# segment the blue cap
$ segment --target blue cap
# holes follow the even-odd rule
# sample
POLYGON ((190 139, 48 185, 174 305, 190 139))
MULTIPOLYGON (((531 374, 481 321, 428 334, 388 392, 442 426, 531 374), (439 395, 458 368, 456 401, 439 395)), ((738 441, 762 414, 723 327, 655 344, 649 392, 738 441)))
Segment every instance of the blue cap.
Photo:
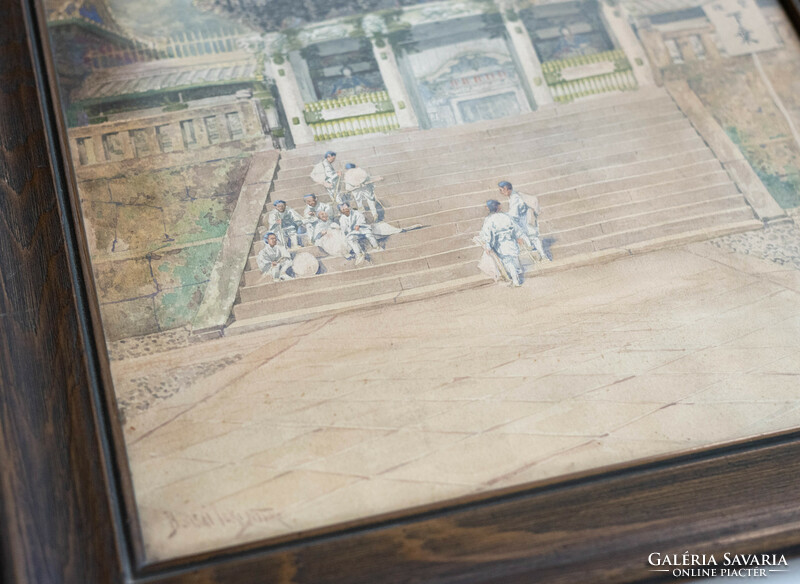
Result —
POLYGON ((511 189, 513 188, 511 183, 507 181, 502 181, 498 183, 498 187, 511 189))
POLYGON ((332 155, 333 156, 337 155, 336 154, 336 152, 332 151, 327 151, 325 154, 325 158, 332 155))
POLYGON ((338 205, 338 209, 340 210, 344 207, 347 206, 348 208, 350 207, 348 203, 346 202, 345 202, 338 205))
POLYGON ((315 194, 307 194, 302 197, 305 199, 312 198, 316 199, 317 198, 315 194))
POLYGON ((266 244, 268 237, 271 235, 275 235, 277 238, 277 235, 273 232, 270 231, 270 232, 265 233, 263 237, 263 240, 266 244))
POLYGON ((273 206, 276 206, 281 203, 285 204, 287 203, 283 200, 277 200, 273 202, 273 206))
POLYGON ((495 212, 499 209, 500 205, 499 201, 493 199, 489 199, 491 200, 486 201, 486 205, 489 209, 491 212, 495 212))
POLYGON ((352 163, 346 163, 345 168, 347 169, 351 169, 356 167, 356 165, 352 163))

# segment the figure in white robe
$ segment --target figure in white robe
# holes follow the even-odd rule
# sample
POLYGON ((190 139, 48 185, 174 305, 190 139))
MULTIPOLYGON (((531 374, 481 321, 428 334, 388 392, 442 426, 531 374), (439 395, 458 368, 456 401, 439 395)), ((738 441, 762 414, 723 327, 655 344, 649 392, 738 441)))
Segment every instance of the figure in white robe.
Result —
POLYGON ((275 208, 269 212, 267 222, 269 231, 275 233, 280 243, 288 247, 296 247, 300 245, 299 237, 299 233, 305 231, 303 228, 303 217, 296 211, 290 207, 289 208, 283 200, 278 200, 273 203, 275 208))
POLYGON ((379 221, 379 214, 377 208, 377 202, 374 191, 374 183, 378 178, 373 179, 365 169, 356 167, 354 163, 347 163, 345 172, 343 176, 346 190, 352 197, 361 212, 365 212, 365 205, 368 205, 373 216, 373 222, 379 221))
POLYGON ((521 286, 523 282, 523 270, 519 259, 520 251, 518 240, 522 239, 524 233, 517 223, 507 214, 499 212, 500 203, 495 200, 490 200, 486 203, 490 213, 484 222, 479 237, 485 246, 496 254, 506 271, 514 286, 521 286))
POLYGON ((292 261, 291 256, 287 248, 279 243, 276 233, 268 232, 264 237, 265 245, 256 258, 257 264, 262 273, 270 275, 274 281, 281 281, 293 279, 293 277, 286 272, 292 267, 292 261))
POLYGON ((312 243, 318 246, 330 256, 339 257, 346 257, 350 252, 350 247, 342 230, 340 224, 332 220, 326 211, 321 211, 318 216, 318 221, 314 224, 314 228, 312 234, 312 243))
POLYGON ((347 203, 340 205, 341 215, 339 219, 339 224, 348 244, 352 250, 356 257, 356 264, 362 263, 365 258, 365 253, 361 244, 361 239, 366 239, 370 245, 373 252, 383 251, 379 246, 370 226, 366 222, 364 215, 359 210, 351 209, 347 203))
POLYGON ((317 222, 321 212, 325 212, 330 218, 334 217, 334 213, 332 205, 319 201, 315 194, 308 194, 303 197, 306 205, 303 211, 303 223, 308 234, 309 238, 313 239, 314 226, 317 222))
POLYGON ((498 184, 501 193, 509 199, 509 215, 523 231, 523 243, 530 249, 536 249, 542 260, 551 261, 545 252, 539 234, 538 218, 541 210, 539 204, 538 197, 521 193, 515 189, 509 182, 503 181, 498 184))
POLYGON ((334 164, 336 157, 336 153, 332 151, 327 151, 322 161, 316 164, 309 176, 318 184, 324 185, 333 203, 337 206, 345 202, 349 203, 350 198, 340 183, 342 176, 342 172, 335 169, 334 164))

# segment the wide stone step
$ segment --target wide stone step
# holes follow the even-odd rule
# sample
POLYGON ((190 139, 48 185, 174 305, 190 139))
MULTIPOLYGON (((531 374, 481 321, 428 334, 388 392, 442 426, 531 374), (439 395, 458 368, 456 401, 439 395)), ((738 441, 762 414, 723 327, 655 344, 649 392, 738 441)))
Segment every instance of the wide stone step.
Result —
MULTIPOLYGON (((233 307, 236 320, 252 318, 272 312, 283 312, 311 308, 336 303, 392 293, 398 293, 412 288, 430 285, 456 278, 473 275, 476 270, 474 263, 480 257, 481 249, 476 247, 462 254, 462 259, 442 266, 400 274, 391 274, 387 277, 353 281, 346 284, 325 289, 296 289, 289 293, 283 294, 282 285, 262 287, 261 292, 267 291, 267 296, 243 302, 233 307), (277 291, 279 295, 271 296, 277 291)), ((280 284, 290 284, 294 282, 284 282, 280 284)))
POLYGON ((540 203, 545 200, 546 208, 546 217, 555 218, 573 215, 587 210, 650 199, 665 195, 684 192, 702 188, 709 188, 732 183, 727 172, 719 167, 715 162, 712 166, 707 162, 690 167, 695 171, 692 175, 673 180, 674 172, 667 172, 665 182, 658 182, 657 176, 662 174, 651 175, 651 184, 634 188, 627 188, 578 197, 574 194, 574 190, 556 191, 540 196, 540 203), (706 164, 711 167, 711 172, 704 172, 706 164))
MULTIPOLYGON (((681 113, 674 104, 666 100, 653 107, 641 107, 625 110, 619 109, 606 115, 584 119, 576 118, 552 118, 532 124, 522 124, 499 131, 473 132, 450 138, 437 137, 428 131, 420 130, 405 136, 409 139, 399 144, 381 145, 377 144, 361 150, 347 149, 337 151, 337 164, 342 166, 347 162, 375 165, 395 161, 410 161, 423 156, 434 156, 448 152, 467 152, 482 148, 487 144, 515 143, 524 142, 535 136, 556 142, 561 135, 593 129, 598 135, 606 135, 630 127, 620 125, 638 120, 643 126, 657 123, 657 119, 681 113)), ((321 148, 314 154, 301 161, 290 157, 290 151, 282 158, 283 170, 310 169, 321 160, 327 149, 321 148)))
MULTIPOLYGON (((541 140, 541 136, 534 135, 525 135, 514 141, 509 141, 502 138, 495 138, 488 140, 445 143, 434 148, 414 152, 415 157, 375 156, 371 158, 355 160, 357 164, 366 168, 375 176, 386 176, 396 173, 431 167, 431 161, 438 165, 457 163, 464 164, 472 159, 487 160, 493 157, 500 158, 501 163, 518 160, 521 156, 533 161, 542 157, 588 148, 613 145, 634 140, 645 140, 689 128, 693 129, 684 117, 676 118, 671 117, 666 121, 659 121, 645 125, 641 128, 598 134, 597 130, 581 130, 552 137, 544 146, 536 140, 541 140)), ((281 170, 279 179, 308 179, 304 184, 315 184, 309 177, 311 166, 306 166, 295 169, 281 170)))
MULTIPOLYGON (((592 117, 600 117, 609 110, 634 106, 643 102, 663 98, 669 98, 669 94, 662 88, 646 87, 634 92, 596 97, 590 100, 577 101, 568 104, 548 105, 534 111, 511 117, 480 121, 468 124, 425 130, 429 134, 444 138, 451 138, 480 131, 512 127, 527 120, 567 117, 587 113, 592 117)), ((321 145, 328 149, 333 146, 348 145, 361 148, 376 144, 385 145, 408 140, 404 134, 412 134, 420 130, 412 129, 403 129, 387 133, 336 139, 322 143, 312 143, 298 146, 289 152, 290 156, 297 158, 315 154, 321 145)))
POLYGON ((702 201, 718 200, 733 197, 737 200, 741 200, 741 194, 735 184, 729 183, 710 187, 703 187, 689 191, 671 194, 635 202, 629 202, 596 209, 576 214, 552 217, 548 215, 540 220, 540 227, 543 231, 552 232, 560 232, 588 225, 599 223, 604 225, 612 221, 616 221, 626 217, 637 216, 643 213, 665 210, 692 204, 702 201))
MULTIPOLYGON (((409 251, 408 259, 417 260, 423 256, 430 254, 423 251, 425 245, 437 242, 442 239, 455 238, 459 236, 467 235, 465 241, 469 241, 479 232, 486 215, 485 211, 472 217, 437 226, 430 226, 394 235, 384 238, 378 237, 379 242, 383 245, 385 250, 391 251, 403 248, 416 248, 409 251)), ((256 252, 249 257, 246 273, 257 272, 256 252)), ((381 258, 385 251, 374 255, 371 259, 376 260, 378 264, 384 263, 381 258)), ((314 255, 328 261, 332 260, 321 250, 314 255)), ((312 248, 305 247, 299 249, 306 251, 312 248)), ((254 249, 259 249, 257 241, 254 245, 254 249)), ((358 270, 363 270, 366 266, 360 266, 358 270)), ((258 278, 260 283, 264 283, 263 279, 258 278)), ((455 249, 459 246, 454 246, 448 249, 455 249)), ((353 266, 351 261, 347 266, 353 266)))
MULTIPOLYGON (((654 200, 645 201, 640 204, 615 206, 598 212, 592 217, 565 226, 542 220, 541 233, 543 238, 551 242, 557 247, 596 239, 620 232, 634 230, 646 225, 662 223, 665 217, 693 216, 725 211, 742 206, 743 201, 734 184, 729 184, 714 188, 664 196, 654 200)), ((462 246, 469 246, 471 240, 477 233, 487 213, 483 208, 473 216, 473 230, 451 237, 400 247, 373 255, 371 268, 386 263, 396 263, 398 267, 402 262, 415 261, 422 255, 440 254, 462 246)), ((332 273, 345 270, 360 271, 352 262, 341 258, 324 258, 320 260, 330 278, 332 273)), ((274 283, 256 270, 250 270, 245 276, 245 286, 270 285, 286 286, 286 283, 274 283)))
MULTIPOLYGON (((680 168, 694 160, 717 161, 708 149, 696 151, 655 160, 608 168, 599 168, 581 172, 568 176, 536 180, 535 174, 510 178, 513 182, 520 185, 523 192, 540 193, 540 202, 545 208, 549 201, 547 195, 550 191, 563 190, 618 180, 623 184, 638 187, 650 185, 654 175, 660 171, 667 173, 671 168, 675 177, 680 177, 680 168)), ((452 221, 452 216, 457 216, 459 220, 470 217, 468 207, 460 208, 420 215, 407 219, 393 220, 389 209, 387 209, 387 219, 401 228, 416 224, 435 225, 452 221)), ((459 191, 464 193, 475 192, 482 192, 493 198, 495 191, 484 181, 459 185, 459 191)))
POLYGON ((314 164, 327 149, 345 148, 348 152, 366 156, 372 149, 398 151, 413 142, 418 147, 428 140, 457 140, 463 136, 485 135, 489 136, 506 133, 510 131, 533 131, 560 123, 591 121, 608 117, 620 112, 635 112, 641 110, 653 110, 676 106, 667 93, 660 89, 651 94, 640 93, 637 99, 612 99, 598 100, 588 108, 577 108, 569 106, 550 107, 513 117, 487 121, 447 128, 424 130, 406 130, 383 135, 375 134, 363 137, 352 137, 335 142, 308 144, 286 152, 285 159, 292 162, 287 168, 314 164))
POLYGON ((392 293, 360 299, 329 304, 311 308, 281 312, 272 312, 247 319, 241 319, 234 322, 224 329, 224 334, 228 336, 242 334, 280 325, 300 322, 347 312, 362 310, 383 306, 421 300, 455 292, 469 288, 488 285, 492 282, 484 274, 468 275, 468 276, 449 279, 439 283, 404 290, 399 293, 392 293))
POLYGON ((566 256, 578 253, 594 253, 613 248, 623 248, 648 241, 657 241, 684 233, 701 232, 719 226, 749 222, 755 227, 758 223, 749 207, 744 205, 724 210, 654 222, 650 224, 641 223, 634 229, 628 231, 599 236, 588 240, 565 243, 559 246, 559 253, 566 256))
POLYGON ((545 191, 536 183, 520 184, 523 192, 538 192, 541 204, 548 207, 564 203, 574 203, 594 197, 623 191, 638 192, 646 192, 650 189, 659 190, 666 187, 663 192, 669 192, 669 182, 686 180, 714 173, 727 173, 716 158, 704 156, 703 159, 683 166, 676 166, 663 170, 612 179, 585 183, 574 187, 556 188, 545 191))
MULTIPOLYGON (((387 248, 382 252, 369 254, 371 267, 391 263, 418 259, 424 256, 447 252, 469 246, 472 239, 477 233, 461 233, 440 237, 441 233, 429 233, 427 237, 436 239, 428 239, 423 241, 407 242, 403 245, 387 248)), ((323 251, 323 256, 319 260, 323 272, 317 275, 330 274, 345 271, 361 271, 362 266, 355 266, 355 261, 340 257, 325 256, 323 251)), ((257 268, 247 270, 244 275, 244 286, 250 286, 272 283, 270 277, 262 275, 257 268)), ((396 235, 391 237, 388 241, 398 241, 396 235)), ((278 285, 283 283, 274 283, 278 285)))
MULTIPOLYGON (((672 155, 657 159, 608 167, 597 167, 581 172, 547 178, 542 178, 542 173, 523 173, 508 177, 511 181, 546 200, 554 200, 549 194, 554 191, 567 191, 573 188, 580 197, 623 188, 636 188, 660 182, 672 172, 674 179, 683 176, 682 172, 695 172, 690 166, 704 162, 708 162, 716 168, 722 168, 708 149, 698 151, 672 155)), ((474 181, 460 186, 459 191, 464 192, 486 190, 496 193, 494 181, 474 181)), ((450 189, 446 186, 443 190, 448 194, 450 189)))
POLYGON ((702 200, 683 205, 652 210, 635 215, 625 216, 599 223, 592 223, 556 231, 547 231, 548 237, 556 242, 569 243, 579 240, 593 239, 637 229, 644 225, 655 224, 673 219, 711 213, 722 212, 740 207, 743 203, 742 197, 737 193, 736 195, 710 200, 702 200))
MULTIPOLYGON (((386 205, 385 210, 392 219, 402 219, 436 211, 456 208, 463 205, 458 197, 479 198, 481 203, 490 198, 502 198, 496 187, 491 191, 469 192, 429 200, 415 201, 404 204, 398 204, 398 197, 391 195, 378 199, 386 205)), ((688 140, 672 143, 661 147, 624 153, 605 157, 608 167, 615 163, 619 166, 626 158, 629 162, 652 160, 658 159, 675 152, 697 151, 703 149, 703 144, 699 137, 694 136, 688 140)), ((512 176, 517 177, 524 176, 523 181, 531 182, 552 176, 570 176, 566 171, 578 172, 598 167, 592 161, 588 160, 582 163, 565 162, 558 166, 563 172, 549 170, 554 167, 539 168, 539 164, 521 165, 516 166, 514 171, 510 170, 504 175, 499 172, 494 176, 512 176), (531 174, 537 167, 542 173, 535 175, 531 174)))
MULTIPOLYGON (((258 271, 254 257, 264 244, 255 238, 234 309, 235 324, 228 329, 231 333, 348 310, 420 298, 486 282, 475 269, 482 250, 472 242, 487 214, 485 199, 498 197, 496 182, 509 179, 520 191, 538 195, 542 206, 540 233, 555 262, 537 266, 531 275, 593 258, 607 258, 628 249, 644 249, 668 242, 757 226, 751 209, 711 151, 663 89, 647 89, 634 98, 627 94, 569 106, 556 106, 514 118, 438 130, 401 132, 333 142, 341 163, 352 161, 385 178, 375 189, 389 223, 402 228, 420 224, 424 227, 382 239, 383 252, 371 254, 370 261, 356 268, 352 260, 328 257, 318 248, 303 248, 318 257, 324 273, 277 283, 258 271)), ((326 202, 327 194, 307 176, 329 145, 317 144, 284 154, 271 199, 284 199, 301 212, 304 193, 315 192, 326 202)))
MULTIPOLYGON (((715 174, 727 177, 727 172, 723 170, 717 159, 705 159, 679 168, 669 165, 666 169, 639 175, 595 182, 547 191, 535 181, 514 181, 515 188, 523 192, 538 195, 541 205, 549 207, 567 203, 576 203, 597 196, 630 191, 632 196, 639 194, 647 195, 649 189, 662 189, 661 193, 670 192, 674 185, 694 179, 700 180, 703 175, 715 174)), ((437 195, 444 208, 459 208, 458 197, 478 194, 486 199, 499 197, 496 186, 491 189, 482 188, 477 190, 459 189, 447 189, 448 194, 438 191, 437 195)), ((387 217, 390 221, 393 211, 405 205, 416 205, 420 199, 419 191, 405 195, 396 195, 381 202, 392 202, 386 206, 387 217)), ((686 190, 681 186, 678 190, 686 190)))
MULTIPOLYGON (((385 192, 387 186, 396 184, 403 185, 413 181, 469 172, 491 172, 496 175, 515 171, 518 167, 526 165, 531 168, 543 168, 567 162, 596 159, 602 156, 627 152, 701 139, 685 119, 677 119, 633 131, 629 130, 610 136, 603 137, 595 135, 589 139, 576 137, 568 142, 544 146, 537 146, 540 139, 533 138, 522 144, 503 144, 478 151, 469 156, 459 153, 391 165, 397 172, 392 172, 388 169, 375 171, 373 167, 368 168, 372 175, 383 177, 376 187, 379 192, 385 192)), ((290 200, 299 189, 304 193, 325 190, 308 177, 277 182, 272 196, 290 200)))
MULTIPOLYGON (((386 237, 376 237, 386 250, 392 250, 400 247, 417 245, 428 242, 453 236, 464 232, 458 230, 459 223, 455 222, 434 227, 424 227, 386 237)), ((258 253, 262 248, 264 244, 260 241, 255 241, 253 245, 246 269, 251 270, 257 269, 256 257, 258 253)), ((318 250, 312 254, 320 258, 327 257, 326 253, 316 246, 310 247, 302 247, 301 251, 318 250)))
MULTIPOLYGON (((452 196, 414 204, 387 208, 386 213, 392 222, 402 222, 407 220, 413 223, 420 222, 426 223, 425 215, 434 213, 452 211, 473 206, 483 206, 489 197, 497 197, 501 202, 503 210, 507 210, 507 201, 501 196, 486 191, 452 196)), ((652 194, 644 197, 640 188, 637 192, 627 191, 583 199, 581 205, 563 206, 548 206, 546 199, 543 214, 552 220, 580 214, 584 218, 583 213, 617 205, 628 204, 636 204, 658 195, 652 194)), ((676 194, 694 185, 683 185, 677 184, 672 192, 676 194)), ((733 185, 727 177, 712 186, 733 185)), ((540 204, 547 197, 541 196, 540 204)), ((706 188, 701 183, 697 188, 706 188)))
MULTIPOLYGON (((623 211, 625 203, 636 203, 670 194, 682 196, 685 191, 693 192, 708 188, 734 193, 734 188, 726 172, 720 168, 716 160, 694 164, 682 169, 674 169, 634 178, 639 186, 633 185, 631 177, 605 183, 540 195, 543 209, 541 221, 543 232, 547 231, 551 220, 566 218, 582 213, 592 213, 605 208, 624 205, 618 212, 623 211), (680 175, 687 175, 683 178, 660 182, 680 175), (653 183, 641 186, 640 182, 653 183)), ((486 212, 483 205, 485 192, 456 196, 437 200, 444 210, 467 201, 472 204, 467 212, 450 213, 448 223, 404 233, 389 237, 384 244, 389 249, 410 243, 422 242, 432 238, 449 236, 458 232, 456 226, 460 223, 462 228, 471 229, 475 232, 480 228, 479 224, 486 212)), ((256 269, 255 256, 264 244, 259 239, 254 244, 252 254, 248 264, 248 269, 256 269)), ((325 255, 315 247, 308 247, 304 251, 313 250, 319 258, 325 255)), ((463 208, 455 207, 456 212, 463 208)))
MULTIPOLYGON (((417 244, 437 237, 429 233, 425 233, 426 229, 430 232, 430 228, 422 228, 386 237, 377 236, 377 238, 387 250, 409 244, 417 244)), ((256 257, 265 244, 261 240, 253 241, 250 257, 248 261, 247 269, 257 269, 256 257)), ((326 253, 316 246, 305 246, 291 251, 308 251, 316 257, 321 258, 328 257, 326 253)), ((441 227, 442 237, 450 236, 455 234, 455 223, 441 227)), ((441 230, 437 226, 437 233, 441 230)))
MULTIPOLYGON (((631 252, 640 253, 654 249, 760 228, 761 222, 753 219, 748 208, 721 214, 684 220, 656 227, 648 226, 635 233, 627 234, 627 241, 616 255, 607 253, 616 249, 608 246, 601 251, 595 251, 591 242, 584 242, 562 248, 557 259, 550 264, 538 264, 534 270, 528 269, 528 278, 561 270, 613 259, 631 252), (588 251, 580 247, 588 244, 588 251)), ((279 300, 266 301, 266 306, 262 306, 253 311, 241 309, 236 321, 225 330, 225 335, 235 335, 287 323, 299 322, 313 318, 432 297, 492 283, 492 281, 481 274, 471 275, 475 273, 474 261, 468 261, 459 266, 449 267, 459 272, 449 272, 448 277, 439 283, 414 287, 397 292, 395 288, 388 293, 329 303, 293 310, 279 300), (464 275, 457 276, 461 269, 464 275)))
MULTIPOLYGON (((433 199, 475 192, 487 192, 493 197, 497 196, 497 182, 502 179, 508 180, 518 187, 538 183, 536 192, 545 193, 554 190, 565 190, 576 186, 575 179, 587 172, 593 172, 602 180, 601 172, 607 172, 607 180, 612 180, 626 174, 630 176, 669 169, 668 163, 682 166, 715 158, 712 153, 699 138, 692 138, 688 141, 636 149, 629 152, 610 154, 587 160, 578 160, 537 168, 537 164, 519 165, 514 172, 495 173, 492 169, 465 172, 419 181, 410 181, 400 185, 382 186, 376 190, 376 198, 386 209, 433 199), (547 180, 557 180, 554 187, 543 183, 547 180)), ((293 199, 275 195, 277 199, 286 200, 288 205, 299 211, 304 203, 300 197, 293 199)), ((326 201, 330 198, 326 194, 320 197, 326 201)))
MULTIPOLYGON (((542 233, 567 230, 573 228, 642 213, 647 211, 693 203, 699 201, 737 195, 739 191, 724 171, 718 171, 713 173, 645 187, 586 198, 579 201, 562 204, 556 204, 543 208, 540 224, 542 233)), ((455 235, 456 222, 399 234, 387 238, 384 245, 389 249, 410 245, 416 245, 455 235)), ((483 194, 473 194, 470 199, 460 198, 441 199, 438 203, 469 201, 482 211, 468 214, 467 219, 476 219, 485 215, 483 194)), ((255 255, 264 245, 259 239, 254 245, 248 269, 256 269, 255 255)), ((326 255, 316 247, 302 248, 321 258, 326 255)), ((454 214, 453 219, 464 218, 454 214)), ((382 260, 390 255, 384 254, 382 260)))
MULTIPOLYGON (((299 290, 320 290, 343 285, 352 282, 358 282, 438 268, 458 263, 471 257, 472 248, 479 249, 476 245, 468 243, 440 253, 416 257, 409 257, 399 261, 376 264, 367 262, 359 266, 352 266, 340 271, 280 282, 275 282, 266 277, 251 286, 240 287, 238 300, 243 303, 262 298, 293 294, 299 290)), ((368 254, 368 258, 375 258, 381 254, 368 254)))
MULTIPOLYGON (((496 136, 482 135, 464 136, 462 140, 438 140, 415 144, 416 148, 401 152, 377 149, 372 154, 344 151, 339 153, 335 165, 342 168, 348 162, 353 162, 369 169, 376 174, 398 171, 397 165, 421 166, 414 161, 424 162, 449 156, 474 157, 498 148, 518 146, 517 153, 521 148, 550 147, 582 139, 609 137, 606 143, 627 131, 662 125, 671 121, 683 121, 688 127, 688 122, 675 107, 670 107, 617 114, 610 118, 600 118, 578 123, 562 121, 557 125, 532 131, 516 131, 496 136)), ((323 158, 321 154, 302 166, 291 166, 291 161, 282 159, 281 173, 276 187, 308 186, 311 169, 323 158), (294 185, 292 181, 305 181, 294 185)))
MULTIPOLYGON (((666 112, 657 114, 647 120, 636 120, 626 119, 617 123, 605 125, 594 129, 585 127, 566 129, 550 134, 526 134, 525 142, 519 144, 515 154, 511 154, 512 158, 503 163, 513 163, 536 159, 532 154, 546 155, 553 147, 568 142, 579 142, 585 138, 596 139, 604 134, 608 139, 606 144, 610 147, 619 140, 611 137, 629 133, 637 129, 639 138, 653 137, 656 141, 664 135, 664 125, 671 124, 684 129, 692 127, 679 111, 666 112)), ((491 155, 491 149, 495 146, 501 146, 505 144, 490 144, 479 142, 468 142, 469 150, 465 150, 463 145, 453 144, 447 146, 447 152, 462 152, 468 170, 476 168, 492 168, 482 162, 482 156, 491 155)), ((276 183, 273 198, 290 199, 300 197, 310 191, 323 189, 309 178, 291 179, 290 183, 282 182, 280 177, 276 183)), ((417 159, 417 163, 410 161, 411 169, 436 167, 438 157, 432 154, 424 159, 417 159)), ((357 159, 351 160, 346 160, 363 166, 372 172, 371 166, 357 159)), ((390 175, 384 177, 388 180, 400 181, 402 179, 390 175)), ((387 155, 387 159, 397 163, 402 161, 387 155)), ((313 166, 307 167, 309 175, 313 166)), ((580 159, 579 151, 574 158, 580 159)), ((595 146, 603 144, 595 142, 595 146)))

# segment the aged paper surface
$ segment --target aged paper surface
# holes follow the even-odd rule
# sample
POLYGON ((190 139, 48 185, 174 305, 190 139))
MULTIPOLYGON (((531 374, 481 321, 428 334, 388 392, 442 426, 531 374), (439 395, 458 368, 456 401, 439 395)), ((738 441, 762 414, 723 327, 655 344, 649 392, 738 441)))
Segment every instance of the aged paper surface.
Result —
POLYGON ((160 0, 155 2, 45 1, 73 161, 147 553, 155 560, 323 527, 474 494, 800 426, 800 226, 800 44, 778 3, 765 0, 518 1, 282 2, 160 0))

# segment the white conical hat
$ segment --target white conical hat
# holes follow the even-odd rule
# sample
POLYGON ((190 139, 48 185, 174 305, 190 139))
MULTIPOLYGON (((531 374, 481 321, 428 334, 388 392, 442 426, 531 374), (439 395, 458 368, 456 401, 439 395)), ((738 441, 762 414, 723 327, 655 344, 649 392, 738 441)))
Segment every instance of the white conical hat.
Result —
POLYGON ((315 275, 319 268, 319 263, 316 257, 314 257, 311 253, 305 252, 301 252, 296 254, 293 260, 292 268, 296 276, 301 277, 306 277, 315 275))
POLYGON ((348 169, 345 173, 345 182, 349 185, 355 186, 359 186, 366 182, 369 177, 367 171, 362 168, 356 167, 357 168, 348 169))
POLYGON ((325 183, 326 179, 325 171, 322 161, 315 165, 309 177, 316 183, 321 185, 325 183))

